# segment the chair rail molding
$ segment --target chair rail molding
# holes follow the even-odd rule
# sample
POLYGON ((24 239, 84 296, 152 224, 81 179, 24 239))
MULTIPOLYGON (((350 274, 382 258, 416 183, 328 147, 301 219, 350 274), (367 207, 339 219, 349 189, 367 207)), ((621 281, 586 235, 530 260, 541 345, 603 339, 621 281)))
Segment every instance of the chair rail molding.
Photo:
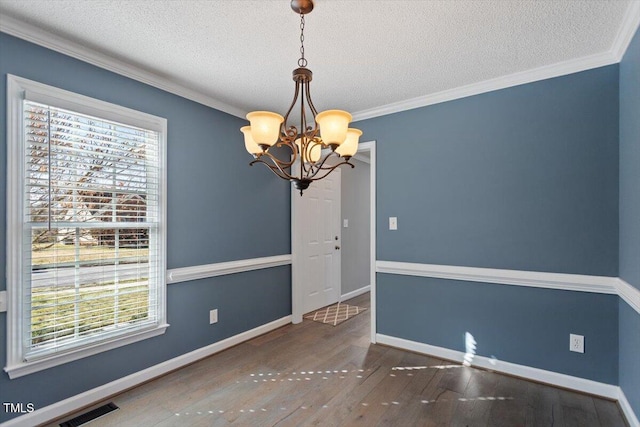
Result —
POLYGON ((167 284, 172 284, 218 276, 281 266, 292 264, 292 258, 291 254, 285 254, 274 256, 248 259, 194 266, 178 268, 167 270, 167 284))
POLYGON ((634 287, 620 278, 616 277, 543 272, 486 268, 402 262, 377 260, 376 265, 376 272, 381 273, 405 275, 434 278, 499 284, 553 289, 618 295, 622 299, 640 314, 640 290, 634 287))
POLYGON ((630 306, 637 312, 640 314, 640 290, 634 287, 619 277, 616 282, 616 286, 619 296, 630 306))

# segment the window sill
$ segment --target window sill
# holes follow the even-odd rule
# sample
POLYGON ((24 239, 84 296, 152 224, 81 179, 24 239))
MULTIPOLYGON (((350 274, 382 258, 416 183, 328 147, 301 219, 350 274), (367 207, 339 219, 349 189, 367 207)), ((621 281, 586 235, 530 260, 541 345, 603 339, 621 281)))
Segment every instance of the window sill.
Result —
POLYGON ((73 361, 130 344, 156 336, 164 334, 169 324, 163 324, 152 329, 135 332, 125 336, 116 338, 110 341, 95 344, 58 355, 53 355, 50 357, 34 361, 8 364, 4 369, 12 380, 13 379, 73 361))

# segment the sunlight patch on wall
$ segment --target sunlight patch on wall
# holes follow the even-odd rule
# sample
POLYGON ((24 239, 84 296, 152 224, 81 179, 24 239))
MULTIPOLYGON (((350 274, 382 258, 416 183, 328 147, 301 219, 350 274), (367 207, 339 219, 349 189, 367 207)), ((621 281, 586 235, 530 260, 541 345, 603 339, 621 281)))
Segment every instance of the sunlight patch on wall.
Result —
POLYGON ((465 354, 462 362, 464 366, 470 366, 476 353, 477 343, 475 339, 471 333, 465 331, 465 354))

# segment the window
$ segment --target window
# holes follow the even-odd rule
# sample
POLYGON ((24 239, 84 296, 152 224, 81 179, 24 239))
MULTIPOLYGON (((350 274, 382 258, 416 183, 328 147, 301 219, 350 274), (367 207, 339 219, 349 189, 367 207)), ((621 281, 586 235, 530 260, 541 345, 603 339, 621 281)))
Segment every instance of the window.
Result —
POLYGON ((13 378, 163 333, 167 326, 165 311, 165 150, 166 120, 13 76, 8 76, 8 214, 7 288, 9 296, 8 319, 8 358, 6 370, 13 378))

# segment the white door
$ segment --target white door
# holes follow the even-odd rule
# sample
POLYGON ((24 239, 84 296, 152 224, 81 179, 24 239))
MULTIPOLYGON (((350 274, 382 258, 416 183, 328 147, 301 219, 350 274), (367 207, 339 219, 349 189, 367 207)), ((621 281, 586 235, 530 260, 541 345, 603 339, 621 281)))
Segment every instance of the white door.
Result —
POLYGON ((292 192, 293 205, 295 216, 293 225, 295 262, 294 287, 298 287, 299 303, 303 314, 334 303, 338 302, 341 292, 340 219, 340 197, 341 171, 337 168, 328 176, 312 183, 301 197, 297 191, 292 192))

